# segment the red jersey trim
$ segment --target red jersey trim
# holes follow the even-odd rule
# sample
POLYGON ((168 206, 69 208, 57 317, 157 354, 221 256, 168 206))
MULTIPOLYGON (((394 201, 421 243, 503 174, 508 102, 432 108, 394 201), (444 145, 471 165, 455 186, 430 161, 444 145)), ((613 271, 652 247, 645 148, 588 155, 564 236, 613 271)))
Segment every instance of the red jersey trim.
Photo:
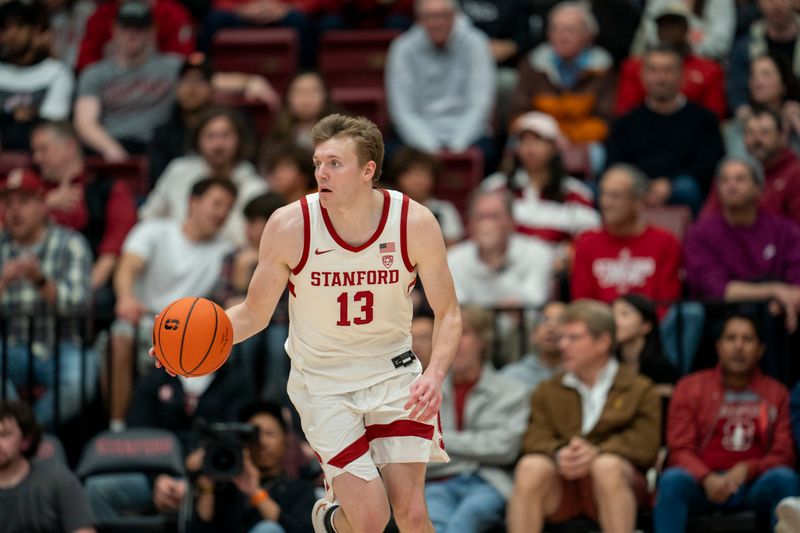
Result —
POLYGON ((353 246, 344 241, 337 233, 330 219, 326 209, 320 204, 321 214, 326 228, 331 236, 338 245, 344 249, 351 252, 359 252, 364 250, 374 243, 379 237, 383 231, 388 218, 390 203, 390 196, 387 190, 380 189, 384 197, 384 203, 380 221, 376 230, 367 242, 357 246, 353 246))
POLYGON ((400 230, 400 243, 403 262, 408 272, 413 272, 414 268, 409 258, 407 246, 407 224, 409 205, 409 197, 404 194, 402 200, 400 230))
MULTIPOLYGON (((432 440, 434 433, 434 426, 414 420, 397 420, 389 424, 382 424, 368 425, 364 434, 331 459, 327 464, 339 468, 343 468, 369 451, 369 443, 374 440, 382 438, 403 437, 417 437, 432 440)), ((442 448, 444 443, 439 443, 442 448)))
POLYGON ((295 268, 291 270, 292 274, 298 275, 306 264, 309 254, 311 236, 310 231, 310 218, 309 209, 306 197, 301 197, 300 202, 304 225, 303 250, 301 258, 299 262, 295 268))
POLYGON ((294 285, 290 280, 287 284, 287 287, 289 291, 292 296, 296 297, 295 289, 294 285))

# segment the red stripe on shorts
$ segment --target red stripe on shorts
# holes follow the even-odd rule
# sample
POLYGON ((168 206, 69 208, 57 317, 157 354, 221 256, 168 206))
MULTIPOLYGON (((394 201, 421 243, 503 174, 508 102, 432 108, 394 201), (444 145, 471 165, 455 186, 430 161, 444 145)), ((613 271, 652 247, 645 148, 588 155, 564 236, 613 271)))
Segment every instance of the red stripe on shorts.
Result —
POLYGON ((339 468, 343 468, 369 451, 369 443, 375 439, 395 437, 417 437, 432 440, 434 432, 434 426, 413 420, 397 420, 389 424, 378 424, 366 426, 366 433, 357 439, 329 461, 329 465, 339 468))
POLYGON ((366 434, 360 437, 348 446, 329 461, 328 462, 329 465, 339 468, 343 468, 369 451, 369 442, 366 434))

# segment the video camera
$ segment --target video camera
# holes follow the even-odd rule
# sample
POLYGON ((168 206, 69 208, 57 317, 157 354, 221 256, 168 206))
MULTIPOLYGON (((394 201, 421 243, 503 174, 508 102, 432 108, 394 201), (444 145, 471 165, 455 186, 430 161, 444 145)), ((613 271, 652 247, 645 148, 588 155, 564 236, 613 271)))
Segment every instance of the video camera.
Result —
POLYGON ((259 439, 259 430, 257 426, 245 423, 213 423, 199 427, 202 438, 203 446, 205 451, 202 470, 204 474, 214 481, 228 481, 237 476, 243 470, 243 449, 245 445, 257 444, 259 439))

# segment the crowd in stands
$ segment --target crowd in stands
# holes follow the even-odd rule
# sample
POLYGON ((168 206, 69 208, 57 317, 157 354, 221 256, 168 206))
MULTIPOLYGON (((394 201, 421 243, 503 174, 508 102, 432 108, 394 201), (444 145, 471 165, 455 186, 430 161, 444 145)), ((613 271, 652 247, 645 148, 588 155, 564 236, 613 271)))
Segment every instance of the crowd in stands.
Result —
MULTIPOLYGON (((392 37, 379 60, 383 81, 375 87, 386 147, 384 183, 429 208, 440 223, 463 317, 463 334, 442 394, 441 425, 451 463, 430 465, 425 492, 435 531, 539 531, 551 524, 585 518, 604 531, 682 531, 699 515, 748 511, 755 531, 800 531, 800 481, 794 460, 800 447, 800 368, 795 361, 800 310, 800 13, 791 0, 351 0, 0 0, 0 465, 0 530, 92 532, 151 516, 190 531, 308 532, 314 496, 322 490, 318 459, 305 443, 286 389, 291 364, 283 348, 288 330, 288 288, 265 330, 235 347, 229 363, 207 377, 175 378, 154 370, 148 354, 155 315, 179 296, 204 296, 226 307, 242 301, 256 266, 262 232, 271 214, 316 189, 311 128, 324 115, 353 112, 320 61, 326 36, 385 29, 392 37), (298 55, 289 80, 213 64, 221 33, 288 29, 297 37, 298 55), (173 437, 178 463, 94 468, 84 466, 114 448, 101 439, 137 439, 147 429, 173 437), (238 474, 225 478, 213 474, 208 426, 234 423, 244 450, 238 474), (71 446, 68 462, 50 456, 56 436, 71 446), (96 424, 74 433, 75 420, 90 417, 96 424), (136 180, 121 168, 137 168, 136 180)), ((424 365, 431 352, 434 319, 419 285, 414 290, 413 348, 424 365)))

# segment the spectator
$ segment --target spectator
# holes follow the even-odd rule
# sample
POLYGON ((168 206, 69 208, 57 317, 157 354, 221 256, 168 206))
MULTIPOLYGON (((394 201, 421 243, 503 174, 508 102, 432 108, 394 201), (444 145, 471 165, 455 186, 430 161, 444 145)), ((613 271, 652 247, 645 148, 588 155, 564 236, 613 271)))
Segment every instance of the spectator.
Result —
MULTIPOLYGON (((256 385, 261 397, 288 405, 286 386, 289 374, 289 359, 283 347, 288 335, 288 292, 285 290, 273 314, 268 328, 234 346, 235 355, 256 378, 256 385)), ((226 309, 243 301, 259 259, 259 246, 267 221, 275 211, 286 204, 285 200, 275 192, 268 192, 249 201, 244 208, 246 244, 225 257, 220 275, 213 293, 213 299, 226 309)))
POLYGON ((458 299, 461 304, 473 304, 483 306, 538 306, 548 300, 552 286, 553 252, 544 242, 532 237, 515 234, 512 213, 512 197, 507 191, 479 191, 475 192, 471 198, 468 215, 471 238, 450 248, 448 255, 448 263, 453 276, 458 299))
POLYGON ((304 148, 294 145, 276 145, 263 150, 261 167, 270 191, 277 193, 288 203, 298 200, 308 194, 316 191, 315 168, 313 162, 313 153, 304 148))
MULTIPOLYGON (((704 107, 714 113, 720 121, 727 117, 724 87, 724 73, 719 63, 692 50, 690 42, 690 21, 694 16, 684 4, 680 2, 664 6, 656 12, 655 23, 659 42, 670 44, 680 52, 683 60, 683 77, 681 91, 688 100, 704 107)), ((640 57, 629 57, 622 64, 617 89, 617 95, 614 113, 619 117, 644 103, 646 95, 641 75, 642 61, 640 57)), ((709 5, 720 2, 709 2, 709 5)))
POLYGON ((602 303, 580 300, 567 306, 562 319, 560 344, 565 371, 540 384, 531 398, 531 418, 523 444, 523 456, 516 468, 514 489, 509 504, 507 518, 509 532, 518 533, 543 530, 544 521, 559 522, 584 514, 600 522, 603 531, 634 531, 637 507, 646 501, 646 487, 643 472, 655 463, 660 441, 661 408, 658 397, 650 381, 626 366, 621 366, 612 355, 615 333, 614 319, 609 308, 602 303))
POLYGON ((779 115, 782 119, 785 129, 781 130, 782 136, 788 134, 789 146, 796 152, 800 152, 800 83, 783 56, 779 54, 767 54, 754 58, 751 62, 748 83, 748 104, 741 107, 737 114, 723 129, 727 154, 740 155, 746 153, 744 138, 745 123, 761 109, 767 109, 779 115))
POLYGON ((493 161, 494 151, 489 134, 489 124, 495 97, 495 68, 488 39, 480 30, 474 28, 466 17, 458 11, 455 0, 419 0, 416 5, 416 23, 412 28, 392 42, 387 56, 386 77, 387 101, 390 117, 403 144, 428 152, 446 150, 461 152, 474 145, 480 148, 488 165, 493 161))
POLYGON ((133 195, 124 180, 103 176, 94 176, 86 169, 78 137, 67 122, 39 124, 33 131, 31 141, 33 159, 40 170, 45 182, 45 201, 51 217, 57 223, 82 233, 87 240, 95 259, 91 274, 91 288, 95 291, 108 286, 120 255, 124 239, 136 222, 136 213, 133 195))
POLYGON ((670 406, 667 426, 668 468, 661 477, 654 512, 654 533, 685 532, 689 514, 719 509, 742 507, 753 509, 759 514, 761 531, 771 531, 775 524, 775 507, 782 498, 800 493, 800 484, 794 468, 795 458, 791 433, 788 392, 782 384, 761 374, 758 363, 764 352, 764 344, 755 321, 752 317, 735 314, 726 319, 716 346, 720 362, 716 368, 697 372, 681 380, 676 387, 670 406))
POLYGON ((508 172, 499 172, 487 178, 482 185, 486 190, 504 186, 514 194, 513 214, 518 229, 521 233, 538 237, 553 244, 568 243, 580 233, 599 225, 601 219, 593 206, 594 199, 592 191, 584 183, 566 174, 559 151, 566 143, 556 122, 551 116, 537 112, 528 112, 517 118, 510 128, 515 148, 513 166, 508 172))
POLYGON ((174 100, 174 90, 182 60, 178 55, 151 52, 154 30, 152 14, 148 5, 135 0, 123 3, 118 9, 114 29, 114 53, 106 59, 98 62, 83 72, 79 80, 78 95, 74 111, 75 127, 84 144, 108 161, 122 161, 132 154, 143 153, 156 128, 168 120, 174 100))
POLYGON ((736 20, 735 2, 731 0, 709 0, 705 2, 698 2, 694 0, 657 0, 647 2, 640 26, 631 51, 631 55, 639 55, 647 45, 651 46, 663 41, 662 35, 658 28, 660 18, 669 15, 680 17, 687 26, 687 43, 694 55, 715 60, 723 60, 727 58, 732 46, 736 20))
MULTIPOLYGON (((499 87, 504 87, 506 79, 512 82, 517 81, 516 68, 521 55, 527 53, 532 45, 529 23, 529 4, 521 0, 504 1, 496 0, 485 2, 478 0, 459 0, 460 7, 476 28, 484 32, 489 40, 492 55, 498 67, 499 87)), ((511 83, 511 89, 515 83, 511 83)))
POLYGON ((461 216, 451 202, 434 197, 435 186, 441 179, 441 170, 439 162, 434 156, 412 148, 405 147, 398 150, 392 158, 388 174, 399 190, 421 204, 430 209, 441 226, 446 245, 450 246, 464 239, 464 231, 461 216))
POLYGON ((434 320, 432 312, 415 312, 411 325, 412 345, 412 350, 419 359, 424 369, 427 367, 432 351, 432 343, 434 320))
POLYGON ((623 364, 629 366, 642 375, 648 378, 654 383, 657 394, 668 400, 679 377, 676 367, 664 356, 655 305, 647 297, 637 294, 626 294, 616 298, 612 304, 612 311, 615 319, 616 331, 617 358, 623 364))
MULTIPOLYGON (((186 467, 191 475, 196 475, 202 454, 198 427, 204 423, 236 422, 239 409, 255 398, 252 383, 245 369, 231 361, 212 374, 189 378, 182 376, 174 378, 163 372, 151 372, 138 381, 126 419, 127 426, 165 429, 175 434, 186 456, 186 467)), ((100 521, 106 525, 126 516, 176 512, 187 493, 187 480, 156 472, 130 472, 92 475, 86 479, 86 489, 92 508, 100 521)))
POLYGON ((0 188, 0 195, 4 209, 4 227, 0 235, 0 303, 5 323, 7 353, 5 359, 9 381, 7 389, 15 397, 15 387, 31 392, 37 385, 44 388, 43 394, 35 398, 34 411, 41 424, 49 428, 81 412, 82 387, 86 387, 86 399, 94 396, 97 358, 93 350, 82 351, 83 318, 88 313, 91 297, 90 284, 91 252, 84 238, 74 231, 49 222, 43 184, 39 176, 29 170, 15 169, 10 172, 0 188), (54 387, 59 393, 59 413, 54 412, 54 387), (59 358, 57 383, 53 357, 59 358), (29 327, 28 318, 32 319, 32 331, 29 327), (33 376, 34 382, 29 384, 29 376, 33 376))
POLYGON ((612 58, 608 52, 592 44, 598 32, 598 24, 591 11, 579 2, 568 1, 557 4, 550 12, 548 18, 548 41, 535 48, 520 63, 519 83, 513 96, 511 115, 515 117, 530 110, 536 110, 554 116, 569 141, 584 143, 604 140, 608 132, 607 121, 611 118, 614 95, 614 81, 612 71, 612 58))
POLYGON ((45 37, 48 23, 42 5, 35 3, 24 3, 19 0, 12 0, 0 6, 0 144, 3 150, 28 150, 31 129, 38 119, 61 120, 68 118, 74 85, 74 79, 69 67, 60 61, 50 58, 47 50, 42 50, 41 42, 45 37))
MULTIPOLYGON (((776 513, 778 521, 775 528, 775 533, 793 533, 800 524, 800 497, 795 496, 782 500, 776 509, 776 513)), ((791 428, 794 439, 795 449, 796 453, 800 442, 800 382, 792 388, 790 398, 790 406, 791 428)))
MULTIPOLYGON (((232 245, 219 234, 235 202, 236 188, 228 179, 203 179, 194 184, 189 198, 187 215, 183 221, 167 220, 145 220, 134 227, 123 245, 123 253, 114 276, 117 321, 112 325, 111 351, 114 363, 113 368, 110 406, 112 429, 121 428, 130 395, 131 377, 136 339, 143 350, 149 348, 154 315, 175 299, 191 294, 198 296, 209 296, 220 274, 224 257, 231 251, 232 245), (133 329, 138 322, 138 333, 133 329)), ((149 357, 145 357, 147 367, 150 367, 149 357)))
POLYGON ((502 375, 519 380, 527 386, 530 391, 535 391, 540 383, 549 379, 561 370, 562 360, 561 350, 559 346, 559 325, 567 304, 557 301, 550 301, 543 306, 530 335, 530 343, 532 350, 518 361, 505 365, 501 370, 502 375))
POLYGON ((425 491, 426 501, 432 523, 437 532, 487 531, 502 524, 505 505, 513 485, 511 469, 520 452, 521 440, 529 414, 529 392, 523 384, 497 373, 488 361, 488 352, 492 342, 493 317, 491 313, 476 307, 462 307, 463 330, 458 348, 443 388, 442 406, 440 410, 442 430, 446 436, 450 462, 428 466, 425 491))
POLYGON ((337 112, 337 107, 332 103, 329 91, 320 74, 314 71, 302 71, 291 80, 287 89, 285 106, 278 115, 272 127, 267 146, 279 144, 284 145, 293 144, 311 150, 313 146, 311 135, 311 129, 321 118, 337 112))
POLYGON ((243 470, 231 483, 215 483, 205 476, 200 476, 196 482, 198 495, 195 506, 195 513, 189 528, 196 533, 223 531, 240 533, 251 532, 263 532, 305 533, 312 530, 311 515, 316 498, 313 486, 306 481, 291 478, 284 472, 282 464, 287 451, 289 430, 278 405, 269 403, 256 403, 241 409, 239 419, 258 428, 259 438, 258 443, 249 445, 245 451, 243 470))
MULTIPOLYGON (((774 215, 786 217, 800 225, 800 161, 794 151, 787 146, 780 116, 769 110, 757 107, 751 116, 745 120, 744 137, 747 153, 741 155, 764 176, 763 192, 760 197, 759 207, 774 215)), ((719 213, 720 203, 716 189, 712 189, 701 213, 703 217, 719 213)))
POLYGON ((212 108, 214 92, 212 84, 213 73, 209 64, 202 54, 192 54, 186 59, 180 71, 175 91, 176 99, 172 114, 168 121, 155 129, 148 151, 150 178, 150 187, 154 186, 171 161, 187 154, 191 147, 192 134, 203 115, 212 108))
POLYGON ((176 221, 184 220, 187 212, 189 195, 193 185, 207 176, 230 181, 238 191, 236 204, 221 234, 233 243, 244 242, 244 220, 241 209, 247 202, 268 189, 265 180, 257 174, 255 167, 248 161, 251 150, 248 133, 238 115, 230 110, 220 108, 209 111, 200 119, 194 132, 192 143, 195 154, 181 157, 170 163, 138 212, 141 219, 167 218, 176 221))
MULTIPOLYGON (((152 9, 155 42, 151 43, 159 54, 176 54, 186 57, 195 50, 195 38, 192 18, 182 3, 175 0, 149 0, 145 3, 152 9)), ((92 64, 112 56, 117 32, 115 28, 119 23, 121 9, 132 0, 112 0, 98 4, 97 8, 87 21, 77 60, 77 70, 82 71, 92 64)))
POLYGON ((3 530, 11 532, 35 531, 39 532, 94 533, 94 518, 80 482, 68 469, 53 461, 34 461, 41 438, 41 430, 29 408, 23 403, 0 400, 0 488, 0 513, 3 517, 3 530))
POLYGON ((78 54, 81 42, 84 37, 86 25, 88 20, 96 10, 97 6, 93 0, 46 0, 46 5, 49 16, 49 23, 52 36, 51 52, 55 57, 69 66, 72 71, 76 69, 78 54))
POLYGON ((772 301, 771 308, 774 313, 781 309, 785 314, 788 331, 795 331, 797 324, 797 314, 800 309, 800 230, 792 221, 770 214, 758 206, 764 187, 764 178, 757 166, 742 158, 729 157, 722 160, 719 166, 717 184, 721 213, 708 216, 691 229, 685 241, 685 266, 687 283, 695 298, 731 301, 772 301))
POLYGON ((313 68, 316 58, 317 36, 313 18, 326 2, 321 0, 212 0, 211 9, 203 24, 204 32, 199 48, 206 53, 211 53, 213 38, 217 31, 227 28, 260 27, 286 27, 294 29, 297 33, 299 45, 300 65, 304 68, 313 68))
POLYGON ((757 57, 769 53, 783 55, 788 64, 793 66, 795 76, 800 76, 800 70, 796 64, 797 49, 800 43, 797 37, 800 29, 800 16, 795 11, 795 4, 790 0, 758 0, 757 4, 763 18, 752 23, 747 33, 737 38, 732 48, 728 65, 728 76, 726 81, 727 101, 737 118, 747 105, 748 77, 751 61, 757 57))
POLYGON ((639 167, 652 181, 646 203, 651 205, 678 204, 688 205, 694 213, 698 213, 704 198, 704 192, 711 180, 716 162, 723 154, 722 143, 717 120, 711 112, 687 100, 681 92, 683 59, 677 51, 665 44, 648 50, 642 59, 642 79, 646 93, 645 103, 623 115, 614 125, 607 143, 608 164, 623 162, 639 167))

